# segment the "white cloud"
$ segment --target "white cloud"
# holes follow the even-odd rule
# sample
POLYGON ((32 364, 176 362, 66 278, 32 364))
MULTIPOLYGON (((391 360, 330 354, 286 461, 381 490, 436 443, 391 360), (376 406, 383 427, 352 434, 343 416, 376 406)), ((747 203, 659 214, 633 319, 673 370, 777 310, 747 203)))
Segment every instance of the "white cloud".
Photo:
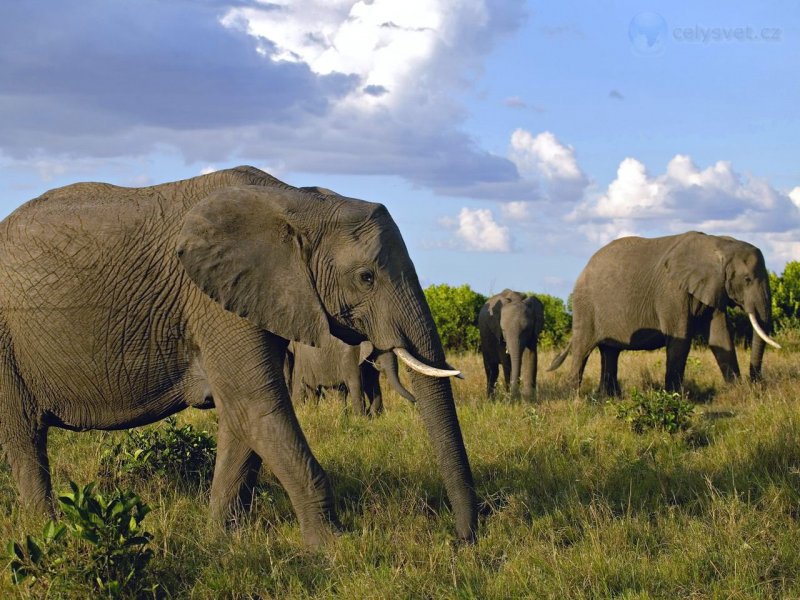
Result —
POLYGON ((508 227, 496 223, 490 209, 471 209, 463 207, 458 215, 456 236, 461 242, 465 250, 491 252, 511 252, 511 237, 508 227))
POLYGON ((630 218, 635 216, 639 218, 666 215, 664 204, 666 190, 663 182, 648 177, 645 167, 641 162, 632 158, 625 158, 619 165, 616 178, 609 186, 607 193, 598 200, 594 212, 599 216, 609 218, 630 218))
POLYGON ((664 174, 653 176, 648 173, 644 164, 634 158, 626 158, 620 163, 616 178, 599 197, 587 199, 570 214, 569 220, 594 223, 588 229, 592 230, 606 228, 605 238, 610 230, 633 231, 659 229, 664 233, 696 229, 716 233, 777 233, 800 227, 800 211, 796 201, 800 196, 800 191, 784 194, 775 189, 765 180, 735 171, 729 161, 719 161, 704 169, 697 167, 689 156, 678 154, 670 160, 664 174))
MULTIPOLYGON (((0 111, 5 117, 0 132, 0 152, 17 161, 40 155, 57 162, 71 156, 104 159, 174 154, 196 165, 283 161, 287 170, 298 172, 393 175, 444 194, 480 187, 497 200, 500 188, 520 181, 514 165, 504 156, 493 155, 465 130, 464 93, 481 75, 485 59, 500 38, 517 30, 525 20, 525 0, 411 0, 402 3, 386 0, 215 0, 208 2, 148 3, 146 11, 134 3, 105 2, 74 5, 22 3, 11 19, 0 19, 0 81, 15 82, 11 89, 0 90, 0 111), (113 86, 97 73, 117 73, 113 86), (34 42, 42 35, 50 40, 46 46, 34 42), (90 26, 94 21, 107 24, 101 28, 90 26)), ((45 167, 45 176, 60 177, 45 167)), ((530 199, 521 193, 513 199, 530 199)))
POLYGON ((578 166, 573 147, 562 144, 551 132, 546 131, 534 136, 530 132, 523 129, 516 129, 511 136, 509 157, 523 175, 539 175, 551 180, 579 180, 585 177, 578 166))
POLYGON ((573 202, 581 199, 589 183, 588 179, 579 166, 576 157, 574 149, 558 140, 552 132, 544 131, 535 136, 525 129, 516 129, 511 136, 508 154, 508 158, 513 162, 524 181, 536 182, 540 187, 544 197, 557 201, 573 202))
POLYGON ((790 191, 788 195, 791 200, 799 210, 800 208, 800 186, 797 186, 790 191))
POLYGON ((522 221, 528 219, 530 216, 530 209, 531 203, 523 201, 512 201, 501 204, 501 212, 504 218, 511 220, 522 221))
POLYGON ((344 102, 357 104, 360 108, 397 103, 409 95, 407 91, 432 82, 420 78, 437 58, 442 46, 451 46, 461 34, 466 22, 472 30, 486 28, 489 18, 489 12, 483 0, 406 0, 401 3, 394 0, 353 1, 349 0, 310 0, 295 2, 269 0, 262 7, 252 6, 231 8, 220 20, 227 27, 242 29, 259 40, 259 51, 274 61, 305 63, 317 75, 337 73, 358 76, 362 84, 345 98, 344 102))

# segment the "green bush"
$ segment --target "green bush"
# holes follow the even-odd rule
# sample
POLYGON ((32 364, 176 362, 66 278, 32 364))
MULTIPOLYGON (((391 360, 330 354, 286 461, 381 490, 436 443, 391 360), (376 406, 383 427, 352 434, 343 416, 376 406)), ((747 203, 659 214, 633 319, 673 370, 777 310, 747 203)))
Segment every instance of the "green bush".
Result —
POLYGON ((672 393, 662 390, 654 390, 643 392, 633 389, 628 399, 614 403, 618 418, 626 421, 634 432, 639 433, 652 429, 674 433, 687 429, 691 424, 691 420, 695 407, 680 393, 672 393))
POLYGON ((40 538, 30 535, 26 536, 24 545, 13 541, 8 544, 8 557, 13 583, 18 585, 27 582, 32 593, 51 597, 84 596, 99 592, 108 598, 141 597, 146 593, 156 596, 157 586, 146 571, 154 552, 147 547, 153 535, 143 529, 141 523, 151 509, 136 495, 119 489, 106 496, 95 491, 95 483, 90 483, 82 488, 70 481, 71 491, 58 497, 64 520, 59 523, 51 521, 46 524, 40 538))
POLYGON ((572 322, 572 315, 567 309, 565 302, 560 298, 546 294, 538 294, 528 293, 532 296, 536 296, 542 303, 544 308, 544 324, 542 333, 540 336, 540 346, 546 348, 556 347, 562 344, 569 335, 571 330, 572 322))
POLYGON ((800 329, 800 261, 790 261, 785 267, 782 275, 770 273, 770 284, 772 296, 772 309, 774 326, 776 330, 795 329, 800 329))
POLYGON ((429 286, 424 292, 445 350, 449 352, 478 351, 480 342, 480 336, 477 324, 478 313, 488 298, 474 291, 467 284, 455 287, 444 284, 429 286))
POLYGON ((170 416, 158 427, 141 430, 133 429, 126 431, 123 440, 109 445, 104 451, 101 458, 101 474, 108 477, 117 477, 123 479, 154 475, 162 475, 183 483, 193 483, 199 481, 208 481, 212 475, 216 452, 216 443, 212 435, 205 430, 196 431, 190 423, 178 428, 176 418, 170 416))

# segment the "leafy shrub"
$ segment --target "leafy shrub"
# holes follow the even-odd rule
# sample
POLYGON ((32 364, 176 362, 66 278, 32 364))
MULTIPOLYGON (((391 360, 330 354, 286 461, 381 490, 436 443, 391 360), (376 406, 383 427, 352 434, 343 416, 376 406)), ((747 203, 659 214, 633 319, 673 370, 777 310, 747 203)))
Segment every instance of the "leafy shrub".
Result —
POLYGON ((477 324, 477 319, 480 309, 488 298, 474 291, 466 284, 457 287, 453 287, 446 284, 430 285, 424 292, 445 350, 449 352, 478 351, 480 342, 480 336, 477 324))
POLYGON ((546 348, 555 347, 561 345, 570 334, 572 323, 572 315, 567 309, 565 302, 560 298, 546 294, 538 294, 528 293, 532 296, 536 296, 542 303, 544 308, 544 324, 542 333, 540 336, 540 346, 546 348))
POLYGON ((143 430, 132 429, 127 431, 123 440, 112 444, 104 450, 101 460, 102 474, 106 476, 121 476, 121 478, 147 476, 156 474, 176 479, 184 483, 209 480, 213 471, 216 452, 216 441, 206 430, 196 431, 190 423, 178 428, 176 418, 168 417, 160 427, 143 430))
POLYGON ((773 273, 770 274, 770 284, 772 296, 772 305, 773 319, 776 330, 787 329, 800 329, 800 261, 792 261, 786 264, 783 274, 779 276, 773 273))
POLYGON ((694 407, 684 396, 677 392, 673 393, 662 390, 652 390, 644 393, 633 388, 629 399, 620 401, 615 403, 617 418, 625 420, 634 432, 641 433, 650 429, 654 429, 674 433, 687 429, 691 423, 694 407))
POLYGON ((156 593, 157 585, 152 582, 145 569, 154 553, 147 547, 153 535, 143 529, 141 524, 150 509, 136 494, 115 489, 108 497, 96 492, 94 483, 90 483, 82 488, 70 481, 71 491, 59 497, 64 522, 47 522, 40 538, 28 535, 23 544, 12 541, 7 545, 13 584, 20 584, 27 581, 32 592, 39 591, 51 597, 84 595, 99 592, 108 597, 141 597, 144 592, 156 593))

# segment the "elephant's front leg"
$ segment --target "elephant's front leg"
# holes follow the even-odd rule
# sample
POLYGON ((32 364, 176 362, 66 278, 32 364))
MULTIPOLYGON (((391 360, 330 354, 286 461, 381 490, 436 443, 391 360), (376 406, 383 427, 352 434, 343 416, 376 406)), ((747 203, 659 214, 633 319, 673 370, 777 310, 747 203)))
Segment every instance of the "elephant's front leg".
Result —
POLYGON ((499 376, 499 364, 487 355, 487 351, 483 350, 483 360, 487 382, 486 395, 487 399, 493 398, 496 383, 499 376))
POLYGON ((740 371, 732 337, 728 324, 726 312, 717 310, 714 311, 710 325, 709 336, 709 345, 726 382, 732 382, 740 377, 740 371))
POLYGON ((538 353, 535 345, 531 348, 526 348, 522 356, 523 365, 521 370, 522 374, 521 380, 522 386, 522 394, 524 398, 535 399, 536 391, 536 385, 538 366, 538 353))
POLYGON ((286 342, 269 333, 252 329, 245 332, 226 331, 222 343, 206 344, 203 358, 221 417, 221 452, 216 469, 218 473, 227 467, 234 473, 223 474, 223 480, 212 485, 215 510, 220 512, 219 503, 235 501, 256 462, 245 447, 252 449, 271 469, 287 492, 297 515, 305 543, 313 547, 320 547, 338 527, 331 488, 326 474, 312 453, 295 415, 284 380, 282 370, 286 342))
POLYGON ((349 374, 345 384, 347 388, 347 393, 352 404, 352 409, 354 414, 360 416, 366 416, 366 406, 364 398, 364 388, 362 380, 360 367, 356 366, 354 372, 349 374))

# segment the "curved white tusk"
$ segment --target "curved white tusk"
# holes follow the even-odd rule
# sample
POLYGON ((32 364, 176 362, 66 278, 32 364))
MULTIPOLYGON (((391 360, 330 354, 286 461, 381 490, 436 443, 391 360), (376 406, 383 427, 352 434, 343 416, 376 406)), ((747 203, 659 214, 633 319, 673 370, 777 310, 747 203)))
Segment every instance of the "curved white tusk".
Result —
POLYGON ((758 321, 753 313, 748 313, 749 320, 755 332, 768 344, 778 349, 781 349, 781 346, 766 334, 758 322, 758 321))
POLYGON ((411 355, 408 351, 403 348, 394 348, 393 351, 397 356, 401 360, 414 370, 422 374, 434 377, 449 377, 453 376, 457 377, 462 374, 457 370, 445 370, 432 367, 423 363, 411 355))

